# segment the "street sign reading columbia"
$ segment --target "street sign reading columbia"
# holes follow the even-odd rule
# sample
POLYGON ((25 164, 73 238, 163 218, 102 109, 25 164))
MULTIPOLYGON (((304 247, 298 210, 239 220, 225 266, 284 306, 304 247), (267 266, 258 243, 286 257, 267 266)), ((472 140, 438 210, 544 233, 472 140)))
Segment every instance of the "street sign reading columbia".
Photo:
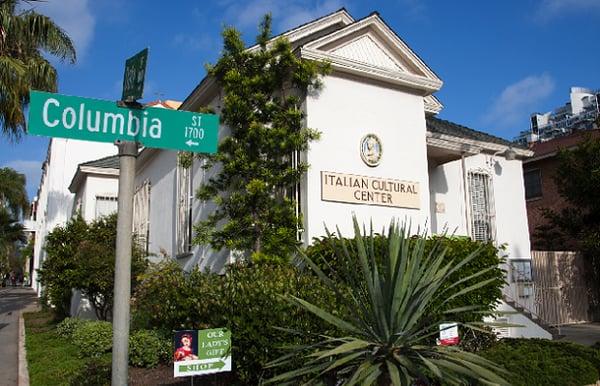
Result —
POLYGON ((28 129, 30 134, 111 143, 116 140, 136 141, 147 147, 208 153, 215 153, 217 149, 217 139, 219 123, 219 117, 212 114, 205 114, 159 108, 146 108, 140 109, 120 107, 115 102, 34 91, 30 91, 29 122, 28 129))

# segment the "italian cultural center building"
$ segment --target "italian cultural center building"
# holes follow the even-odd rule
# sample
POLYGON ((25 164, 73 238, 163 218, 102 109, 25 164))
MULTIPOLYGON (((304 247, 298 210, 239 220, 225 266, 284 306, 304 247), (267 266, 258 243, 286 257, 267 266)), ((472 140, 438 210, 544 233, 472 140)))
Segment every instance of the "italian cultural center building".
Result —
MULTIPOLYGON (((365 225, 372 221, 374 229, 383 229, 394 218, 427 227, 433 234, 447 232, 505 245, 509 266, 527 270, 530 259, 530 245, 523 182, 522 161, 532 153, 500 138, 435 117, 444 107, 434 95, 443 85, 442 80, 385 22, 377 12, 356 21, 345 9, 333 13, 283 33, 302 59, 330 61, 333 71, 323 78, 323 89, 317 94, 304 95, 302 104, 307 126, 321 132, 321 140, 312 143, 308 152, 296 155, 311 165, 295 194, 304 223, 298 235, 304 244, 338 226, 345 236, 352 236, 352 213, 365 225)), ((234 258, 229 251, 213 251, 208 247, 191 245, 192 225, 206 217, 215 209, 209 204, 193 199, 195 190, 212 175, 196 160, 191 168, 178 167, 176 152, 146 148, 138 156, 134 221, 138 234, 143 236, 150 254, 176 256, 187 269, 195 265, 218 270, 234 258)), ((183 103, 179 109, 193 111, 209 106, 219 113, 223 94, 217 83, 208 77, 201 81, 183 103)), ((549 337, 548 333, 518 314, 509 321, 525 324, 526 328, 505 332, 509 335, 549 337)), ((229 129, 221 127, 220 139, 227 135, 229 129)))

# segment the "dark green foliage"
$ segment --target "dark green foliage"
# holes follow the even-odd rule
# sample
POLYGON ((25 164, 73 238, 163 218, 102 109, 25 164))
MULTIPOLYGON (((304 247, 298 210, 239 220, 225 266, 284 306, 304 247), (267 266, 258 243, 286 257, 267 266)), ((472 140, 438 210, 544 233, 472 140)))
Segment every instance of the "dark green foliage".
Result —
POLYGON ((223 281, 221 276, 209 273, 203 273, 198 270, 192 271, 189 275, 185 273, 176 261, 168 259, 158 264, 151 265, 147 272, 139 277, 140 282, 134 293, 132 301, 132 327, 137 328, 162 329, 169 333, 173 330, 182 329, 200 329, 209 327, 214 314, 223 311, 216 308, 222 305, 217 297, 223 293, 221 288, 223 281))
POLYGON ((58 324, 56 328, 56 334, 62 338, 71 339, 75 330, 79 328, 80 326, 88 321, 78 318, 73 318, 67 317, 58 324))
POLYGON ((55 227, 53 231, 46 236, 45 244, 45 248, 47 255, 42 264, 42 268, 39 269, 39 280, 43 287, 43 296, 54 308, 57 318, 62 319, 69 316, 72 289, 76 286, 74 279, 78 268, 78 264, 74 257, 78 250, 79 245, 84 239, 88 230, 88 226, 81 216, 76 216, 64 226, 55 227))
POLYGON ((600 364, 600 356, 597 350, 572 343, 564 342, 555 342, 538 339, 504 339, 491 348, 480 352, 480 355, 506 368, 512 376, 508 378, 514 386, 582 385, 595 384, 599 378, 600 364))
POLYGON ((266 45, 271 36, 271 17, 266 15, 257 40, 258 50, 247 51, 239 32, 230 27, 223 31, 224 45, 222 56, 215 65, 209 68, 209 76, 214 77, 225 92, 220 121, 230 129, 230 135, 224 138, 219 145, 217 154, 205 157, 205 168, 220 167, 219 172, 197 191, 197 197, 201 200, 215 202, 218 207, 209 219, 196 224, 196 243, 209 243, 216 249, 225 248, 251 252, 253 261, 280 261, 291 254, 297 245, 296 234, 300 221, 295 212, 295 203, 290 194, 308 168, 307 164, 300 161, 297 155, 308 148, 309 143, 319 137, 318 132, 303 126, 304 114, 301 108, 302 99, 307 91, 319 89, 318 77, 328 71, 328 64, 300 59, 293 51, 289 42, 282 38, 266 45))
MULTIPOLYGON (((501 250, 497 249, 493 244, 474 241, 466 237, 449 237, 435 236, 425 240, 425 249, 427 253, 436 245, 445 250, 445 261, 452 261, 457 264, 478 250, 478 257, 470 261, 452 274, 447 284, 443 285, 440 291, 444 290, 449 285, 477 273, 482 273, 471 280, 465 281, 457 286, 456 290, 461 290, 477 283, 488 280, 488 284, 476 290, 448 302, 444 309, 449 309, 476 304, 483 306, 491 314, 502 295, 501 290, 505 283, 505 271, 500 268, 504 260, 501 256, 501 250)), ((313 244, 306 249, 306 254, 321 269, 328 275, 334 275, 342 268, 340 258, 336 251, 342 249, 342 240, 333 236, 313 239, 313 244)), ((380 265, 388 244, 387 237, 380 235, 373 235, 374 250, 382 252, 375 256, 380 265)), ((477 313, 469 312, 462 313, 460 321, 469 322, 480 321, 484 315, 480 309, 477 313)), ((349 239, 344 239, 352 254, 356 253, 356 245, 349 239)), ((370 235, 365 237, 370 243, 370 235)), ((444 300, 440 299, 434 306, 444 300)))
POLYGON ((163 361, 171 355, 171 345, 169 341, 165 341, 157 332, 148 330, 139 330, 133 332, 129 338, 129 362, 131 366, 152 368, 157 366, 162 359, 163 361))
POLYGON ((70 386, 110 386, 111 374, 111 358, 108 354, 101 357, 88 360, 85 364, 70 381, 70 386))
POLYGON ((0 41, 0 126, 3 133, 10 139, 20 139, 25 130, 25 121, 24 110, 29 101, 29 93, 30 89, 49 91, 53 92, 57 90, 57 74, 56 70, 46 57, 50 54, 56 58, 74 63, 76 55, 73 43, 63 30, 48 17, 36 12, 34 7, 26 5, 26 1, 8 0, 1 0, 0 5, 0 24, 1 28, 0 41))
MULTIPOLYGON (((324 376, 334 377, 340 385, 390 385, 399 386, 443 381, 452 384, 464 384, 471 381, 479 381, 485 384, 506 384, 504 371, 493 362, 454 346, 437 346, 431 339, 439 333, 439 324, 458 322, 462 329, 480 330, 478 323, 465 323, 464 312, 488 311, 489 305, 472 304, 452 308, 451 301, 474 292, 497 279, 480 280, 487 271, 480 271, 454 279, 461 268, 477 259, 482 248, 477 248, 466 257, 459 252, 460 259, 446 256, 448 249, 444 238, 427 239, 423 236, 411 237, 410 230, 392 221, 387 231, 388 237, 376 238, 372 232, 361 231, 358 221, 354 218, 354 240, 332 240, 338 267, 327 276, 310 258, 304 256, 304 260, 349 313, 338 315, 328 302, 322 307, 305 298, 288 295, 290 303, 297 304, 337 329, 336 333, 320 337, 314 344, 292 346, 289 353, 270 363, 270 367, 288 366, 300 357, 304 360, 292 370, 282 369, 276 377, 269 379, 268 383, 319 385, 325 384, 324 376), (460 286, 465 282, 474 283, 464 288, 460 286)), ((299 331, 301 336, 307 332, 299 331)))
MULTIPOLYGON (((40 279, 49 302, 54 305, 59 317, 68 316, 70 307, 71 289, 78 289, 90 300, 99 319, 108 321, 112 310, 115 257, 117 215, 113 214, 96 220, 88 224, 79 216, 75 217, 63 227, 56 227, 46 238, 46 243, 45 247, 47 255, 40 270, 40 279)), ((132 261, 132 288, 136 283, 136 277, 146 269, 146 261, 138 247, 133 242, 132 261)))
POLYGON ((300 271, 293 266, 277 264, 233 265, 228 267, 224 276, 204 273, 197 270, 187 275, 174 263, 168 262, 162 264, 146 275, 138 287, 134 297, 133 317, 137 327, 156 328, 164 330, 227 327, 233 331, 234 374, 237 384, 255 385, 261 380, 273 375, 270 371, 263 369, 263 365, 279 356, 281 345, 306 343, 307 339, 274 328, 281 327, 317 334, 333 332, 320 319, 286 301, 283 296, 288 295, 301 296, 317 304, 335 305, 335 299, 312 274, 300 271))
POLYGON ((82 357, 98 357, 111 351, 112 347, 112 325, 110 322, 102 321, 90 321, 80 324, 74 331, 72 335, 72 341, 79 349, 79 355, 82 357))

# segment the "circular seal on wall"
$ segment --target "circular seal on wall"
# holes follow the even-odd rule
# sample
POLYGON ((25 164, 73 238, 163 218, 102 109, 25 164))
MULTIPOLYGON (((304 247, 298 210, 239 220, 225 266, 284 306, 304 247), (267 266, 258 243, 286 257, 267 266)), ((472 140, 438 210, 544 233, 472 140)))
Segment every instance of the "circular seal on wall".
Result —
POLYGON ((369 166, 372 167, 379 165, 382 155, 382 144, 380 139, 374 134, 371 133, 366 135, 361 139, 360 146, 360 152, 362 160, 369 166))

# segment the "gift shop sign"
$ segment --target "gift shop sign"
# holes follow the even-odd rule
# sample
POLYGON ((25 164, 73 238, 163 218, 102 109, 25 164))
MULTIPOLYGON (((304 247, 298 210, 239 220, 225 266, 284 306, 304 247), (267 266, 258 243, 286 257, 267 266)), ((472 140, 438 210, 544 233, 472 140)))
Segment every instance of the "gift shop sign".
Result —
POLYGON ((180 377, 209 374, 228 371, 231 371, 232 366, 231 347, 231 331, 225 328, 216 328, 218 329, 195 330, 190 330, 176 331, 174 339, 175 348, 174 353, 174 377, 180 377))
POLYGON ((419 183, 385 178, 354 175, 322 171, 321 174, 321 197, 323 201, 330 201, 348 203, 419 209, 420 207, 420 198, 419 183))

